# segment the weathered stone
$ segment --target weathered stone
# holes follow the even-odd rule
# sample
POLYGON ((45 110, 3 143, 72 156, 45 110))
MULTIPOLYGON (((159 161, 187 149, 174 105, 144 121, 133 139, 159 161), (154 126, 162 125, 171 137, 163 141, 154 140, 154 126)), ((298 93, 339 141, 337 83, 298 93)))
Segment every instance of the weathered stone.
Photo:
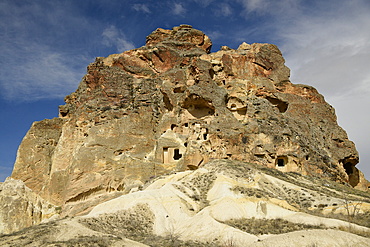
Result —
POLYGON ((15 180, 11 178, 7 178, 4 183, 0 183, 0 233, 10 233, 33 225, 38 224, 44 220, 46 220, 59 213, 61 208, 51 204, 44 200, 30 189, 20 180, 15 180))
POLYGON ((289 79, 290 73, 278 48, 270 44, 241 44, 238 49, 225 48, 210 54, 211 42, 207 36, 187 24, 170 30, 158 29, 148 36, 146 46, 104 58, 98 58, 90 65, 76 92, 65 98, 66 105, 60 107, 60 118, 35 123, 25 137, 19 149, 12 177, 21 180, 36 193, 52 203, 77 214, 83 201, 93 198, 102 198, 99 202, 129 192, 131 184, 143 183, 152 177, 171 172, 198 168, 210 159, 227 159, 251 162, 283 171, 291 171, 349 184, 355 188, 367 189, 367 182, 360 171, 355 167, 359 159, 355 146, 348 138, 345 131, 338 126, 334 110, 314 88, 304 85, 292 84, 289 79))

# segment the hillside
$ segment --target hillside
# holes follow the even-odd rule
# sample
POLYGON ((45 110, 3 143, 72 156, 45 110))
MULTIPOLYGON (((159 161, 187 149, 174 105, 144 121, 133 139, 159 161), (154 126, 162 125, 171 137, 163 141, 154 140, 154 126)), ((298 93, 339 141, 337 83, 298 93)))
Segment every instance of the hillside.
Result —
POLYGON ((9 235, 3 235, 0 239, 1 246, 370 246, 370 212, 370 195, 333 182, 329 182, 295 173, 284 173, 254 164, 225 160, 214 160, 195 171, 179 172, 149 181, 144 187, 133 188, 131 193, 98 205, 88 215, 62 219, 31 227, 9 235))

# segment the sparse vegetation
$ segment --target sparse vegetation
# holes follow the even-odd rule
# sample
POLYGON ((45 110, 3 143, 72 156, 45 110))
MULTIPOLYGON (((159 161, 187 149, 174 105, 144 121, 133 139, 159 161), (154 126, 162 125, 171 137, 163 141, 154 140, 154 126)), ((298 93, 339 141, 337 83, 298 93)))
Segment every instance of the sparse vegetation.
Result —
POLYGON ((308 189, 313 190, 326 195, 338 198, 345 199, 345 195, 349 200, 354 200, 358 199, 358 196, 363 198, 362 200, 370 203, 370 193, 358 190, 353 188, 348 185, 341 184, 330 180, 325 180, 317 177, 307 176, 294 172, 289 172, 285 173, 278 170, 266 167, 251 163, 243 163, 244 165, 252 167, 269 175, 273 176, 282 180, 299 186, 308 189))
POLYGON ((254 235, 273 234, 280 234, 295 231, 307 229, 324 229, 325 227, 317 225, 310 225, 293 223, 286 220, 280 219, 257 219, 253 217, 249 219, 236 219, 223 222, 224 223, 241 230, 254 235))
POLYGON ((350 201, 347 197, 347 195, 343 195, 345 202, 344 206, 347 214, 348 220, 350 222, 351 222, 357 217, 359 213, 361 208, 362 202, 350 201))
POLYGON ((248 188, 240 186, 236 186, 232 188, 232 191, 236 192, 248 197, 265 198, 273 195, 270 192, 261 190, 256 188, 248 188))
POLYGON ((72 239, 70 239, 66 241, 57 241, 47 244, 48 247, 71 247, 69 246, 78 247, 109 247, 113 245, 111 244, 122 239, 119 238, 114 236, 80 236, 80 237, 72 239))
POLYGON ((190 182, 191 186, 196 188, 199 192, 199 197, 197 196, 193 199, 198 199, 200 202, 200 208, 203 208, 209 205, 209 201, 207 199, 207 194, 211 187, 212 187, 214 180, 215 182, 216 177, 215 173, 211 172, 206 174, 201 174, 193 178, 190 182))
POLYGON ((219 245, 212 243, 204 243, 196 241, 183 241, 177 238, 172 238, 169 236, 164 237, 153 235, 149 235, 151 236, 147 236, 145 240, 140 243, 146 244, 152 247, 218 247, 219 245))
POLYGON ((307 213, 321 217, 336 219, 344 221, 346 221, 370 228, 370 213, 369 211, 365 213, 358 214, 357 216, 352 218, 349 221, 348 215, 337 213, 333 213, 323 214, 321 210, 319 209, 315 209, 317 210, 307 210, 306 213, 307 213))
POLYGON ((103 215, 97 218, 89 218, 81 219, 80 222, 91 229, 96 231, 114 235, 122 238, 126 238, 145 244, 149 245, 152 247, 184 247, 186 246, 193 247, 200 246, 198 247, 216 246, 202 243, 195 241, 184 241, 180 240, 173 230, 169 230, 168 235, 164 237, 154 235, 153 232, 154 216, 149 207, 145 204, 138 204, 137 206, 129 210, 122 211, 118 213, 103 215))
POLYGON ((350 225, 346 226, 348 227, 339 227, 339 230, 348 232, 361 236, 365 237, 370 238, 370 232, 368 231, 356 229, 350 225))
MULTIPOLYGON (((247 163, 226 160, 222 162, 206 165, 207 173, 196 172, 182 178, 171 185, 198 203, 200 210, 208 205, 207 194, 217 177, 217 173, 221 173, 243 182, 239 185, 232 188, 233 191, 246 197, 265 198, 277 198, 283 200, 309 214, 352 222, 363 226, 370 227, 370 212, 363 213, 360 209, 363 198, 365 202, 369 197, 360 197, 361 192, 353 194, 351 188, 326 181, 317 178, 313 178, 294 173, 283 173, 279 171, 247 163), (276 177, 301 187, 295 187, 279 181, 272 182, 264 176, 260 176, 260 180, 254 181, 255 174, 261 172, 276 177), (335 213, 323 214, 322 209, 329 205, 336 206, 335 202, 342 206, 342 214, 335 213), (331 196, 342 199, 330 204, 331 196), (245 181, 251 181, 251 188, 245 181), (310 210, 316 205, 316 210, 310 210)), ((97 231, 97 236, 80 236, 64 241, 57 241, 51 237, 58 234, 58 223, 52 222, 32 227, 32 238, 28 237, 30 233, 27 228, 20 232, 5 236, 14 239, 15 246, 32 246, 32 239, 38 236, 37 244, 44 246, 110 246, 126 238, 154 247, 180 247, 184 246, 195 247, 216 247, 220 246, 224 247, 235 246, 235 242, 232 236, 228 239, 215 243, 203 243, 195 241, 183 241, 174 229, 168 229, 167 236, 157 236, 153 234, 154 216, 147 204, 139 204, 133 208, 112 214, 107 214, 94 218, 80 218, 79 222, 91 229, 97 231), (109 234, 103 236, 99 232, 109 234)), ((279 234, 308 229, 326 229, 326 227, 318 225, 297 224, 281 219, 260 219, 252 218, 250 219, 230 220, 223 223, 254 235, 273 234, 279 234)), ((369 232, 363 231, 348 224, 348 227, 340 227, 339 230, 349 232, 366 237, 370 237, 369 232)), ((59 207, 55 207, 57 211, 62 209, 59 207)), ((317 246, 315 243, 307 246, 317 246)))
POLYGON ((128 210, 122 211, 112 214, 105 214, 95 218, 83 218, 79 222, 90 228, 96 231, 115 235, 121 237, 128 237, 141 238, 151 234, 153 229, 154 220, 154 216, 149 207, 145 204, 139 204, 134 207, 128 210))

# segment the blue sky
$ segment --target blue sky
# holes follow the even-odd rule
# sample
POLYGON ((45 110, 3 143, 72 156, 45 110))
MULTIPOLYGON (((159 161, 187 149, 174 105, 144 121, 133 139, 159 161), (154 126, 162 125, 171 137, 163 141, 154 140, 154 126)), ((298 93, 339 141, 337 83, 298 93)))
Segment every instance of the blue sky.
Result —
POLYGON ((276 44, 282 50, 287 65, 291 70, 291 82, 313 85, 336 110, 339 124, 345 129, 360 153, 360 163, 358 167, 370 178, 370 113, 369 109, 370 103, 370 0, 229 0, 185 0, 181 1, 169 0, 158 1, 112 0, 0 0, 0 181, 10 175, 16 155, 17 148, 33 121, 56 117, 58 113, 58 105, 64 104, 63 97, 75 91, 86 70, 86 66, 97 57, 121 52, 144 45, 146 36, 159 27, 168 28, 182 24, 189 24, 207 34, 213 42, 213 51, 219 50, 220 46, 225 45, 235 49, 244 41, 248 43, 260 42, 276 44))

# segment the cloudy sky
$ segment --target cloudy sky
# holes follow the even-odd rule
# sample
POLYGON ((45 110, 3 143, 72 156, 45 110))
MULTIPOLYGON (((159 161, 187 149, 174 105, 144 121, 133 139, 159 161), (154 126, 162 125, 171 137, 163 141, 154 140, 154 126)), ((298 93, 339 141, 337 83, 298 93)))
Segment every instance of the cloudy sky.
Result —
POLYGON ((287 65, 291 70, 291 79, 293 83, 300 83, 315 86, 336 109, 339 124, 347 131, 349 138, 355 142, 360 155, 360 162, 358 166, 370 180, 370 113, 370 0, 364 0, 227 0, 161 0, 136 1, 132 0, 0 0, 0 175, 0 181, 10 175, 16 155, 17 148, 33 121, 56 117, 58 113, 58 105, 64 104, 63 97, 75 91, 86 70, 86 66, 97 57, 106 56, 144 45, 146 36, 158 27, 171 28, 180 24, 189 24, 207 34, 213 42, 213 51, 217 51, 223 44, 235 49, 244 41, 248 43, 262 42, 276 44, 282 50, 287 65))

